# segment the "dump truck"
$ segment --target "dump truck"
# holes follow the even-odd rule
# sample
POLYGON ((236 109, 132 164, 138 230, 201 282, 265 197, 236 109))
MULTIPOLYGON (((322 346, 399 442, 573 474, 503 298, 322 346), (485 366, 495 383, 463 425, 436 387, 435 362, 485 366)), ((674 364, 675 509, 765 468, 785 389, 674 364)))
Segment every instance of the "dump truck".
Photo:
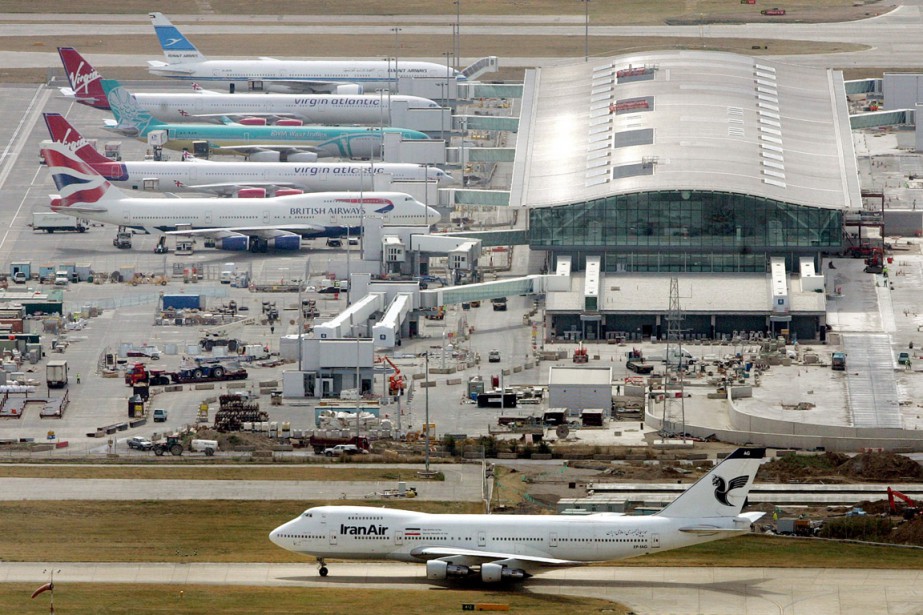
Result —
POLYGON ((68 365, 66 360, 56 360, 54 361, 49 361, 46 368, 46 381, 48 388, 62 388, 68 385, 68 365))

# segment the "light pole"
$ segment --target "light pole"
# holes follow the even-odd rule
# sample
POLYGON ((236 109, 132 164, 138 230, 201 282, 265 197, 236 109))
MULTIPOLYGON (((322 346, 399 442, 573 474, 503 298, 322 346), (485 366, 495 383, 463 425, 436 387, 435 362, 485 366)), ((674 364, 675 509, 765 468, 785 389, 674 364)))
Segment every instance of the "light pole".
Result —
POLYGON ((359 446, 359 442, 361 437, 360 420, 361 383, 360 366, 360 338, 358 326, 357 324, 351 324, 351 329, 356 338, 356 392, 357 396, 356 401, 356 445, 359 446))
POLYGON ((585 62, 588 62, 588 57, 589 53, 588 42, 589 12, 589 4, 591 0, 580 0, 584 3, 585 9, 585 62))
POLYGON ((429 423, 429 359, 430 349, 427 349, 425 356, 425 380, 426 384, 425 399, 424 435, 425 453, 425 472, 428 474, 430 470, 430 446, 429 423))
POLYGON ((455 45, 454 50, 456 62, 460 67, 460 6, 461 0, 453 0, 456 7, 455 41, 455 45))
POLYGON ((399 46, 399 33, 402 29, 398 27, 394 27, 390 29, 395 35, 395 86, 394 91, 397 92, 399 91, 399 73, 398 68, 399 46))
POLYGON ((450 106, 448 103, 448 98, 451 93, 449 84, 451 80, 450 65, 450 59, 453 55, 453 53, 449 51, 442 52, 442 54, 446 59, 446 81, 447 87, 446 98, 443 102, 443 106, 450 106))

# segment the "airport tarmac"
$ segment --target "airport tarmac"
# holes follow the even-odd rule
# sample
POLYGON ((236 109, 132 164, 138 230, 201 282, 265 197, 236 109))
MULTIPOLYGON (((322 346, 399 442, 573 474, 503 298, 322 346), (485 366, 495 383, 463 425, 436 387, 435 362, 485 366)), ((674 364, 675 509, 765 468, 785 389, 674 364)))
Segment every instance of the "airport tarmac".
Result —
MULTIPOLYGON (((821 569, 807 568, 641 567, 593 566, 552 571, 528 580, 520 591, 594 597, 622 603, 638 614, 677 615, 839 615, 905 615, 923 613, 923 570, 821 569)), ((68 583, 144 583, 174 586, 178 590, 188 585, 286 586, 348 590, 355 588, 424 591, 444 587, 427 581, 423 565, 392 563, 331 563, 329 577, 320 578, 310 557, 302 564, 173 564, 49 562, 36 563, 0 562, 0 583, 45 583, 49 567, 55 570, 55 584, 64 591, 68 583)), ((497 593, 494 602, 502 602, 502 593, 497 593)))

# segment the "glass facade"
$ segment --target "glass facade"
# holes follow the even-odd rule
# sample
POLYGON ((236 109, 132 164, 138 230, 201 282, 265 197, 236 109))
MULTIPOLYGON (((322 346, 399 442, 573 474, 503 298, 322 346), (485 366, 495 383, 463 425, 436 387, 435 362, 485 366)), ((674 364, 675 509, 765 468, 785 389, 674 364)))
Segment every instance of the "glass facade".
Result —
POLYGON ((765 271, 769 256, 803 256, 826 252, 839 252, 842 247, 842 211, 800 206, 750 195, 711 191, 655 191, 619 195, 563 206, 530 209, 529 245, 533 249, 570 253, 604 252, 603 265, 604 271, 765 271))

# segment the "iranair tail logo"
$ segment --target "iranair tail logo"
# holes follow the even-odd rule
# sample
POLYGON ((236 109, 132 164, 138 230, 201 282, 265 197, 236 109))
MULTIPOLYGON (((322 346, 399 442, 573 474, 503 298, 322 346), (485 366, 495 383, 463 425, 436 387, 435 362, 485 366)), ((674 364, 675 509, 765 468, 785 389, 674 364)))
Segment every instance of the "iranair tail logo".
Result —
POLYGON ((712 478, 712 483, 715 488, 714 494, 717 501, 723 505, 728 506, 735 506, 728 501, 728 495, 730 491, 745 487, 750 477, 746 475, 734 478, 726 484, 725 479, 717 475, 712 478))

